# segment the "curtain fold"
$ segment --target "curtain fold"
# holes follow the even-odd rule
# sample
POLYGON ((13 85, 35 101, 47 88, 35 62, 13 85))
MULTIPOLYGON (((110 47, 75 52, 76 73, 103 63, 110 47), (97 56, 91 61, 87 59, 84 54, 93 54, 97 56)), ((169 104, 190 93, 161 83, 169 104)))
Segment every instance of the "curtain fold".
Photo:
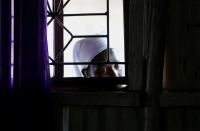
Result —
POLYGON ((38 96, 38 91, 42 93, 48 91, 49 83, 49 73, 48 58, 46 30, 46 17, 47 13, 46 10, 46 6, 47 0, 15 0, 15 46, 14 53, 15 51, 14 58, 14 82, 15 90, 16 94, 21 95, 35 95, 36 91, 38 96))
POLYGON ((0 0, 0 122, 0 130, 13 131, 55 131, 54 116, 54 107, 51 99, 50 88, 50 77, 48 61, 47 34, 47 26, 46 22, 47 10, 46 11, 47 4, 47 0, 14 0, 14 68, 14 78, 11 78, 11 0, 0 0), (12 79, 15 81, 12 84, 12 79))
POLYGON ((13 105, 15 110, 14 124, 14 128, 21 131, 34 131, 38 130, 45 131, 49 131, 54 130, 53 112, 53 108, 50 93, 49 83, 50 81, 49 68, 48 61, 47 38, 46 19, 47 13, 46 9, 47 5, 47 0, 15 0, 14 9, 15 7, 15 22, 14 26, 15 31, 14 56, 14 97, 15 99, 13 105))
POLYGON ((11 0, 0 0, 0 96, 6 96, 10 95, 11 87, 11 50, 11 0))

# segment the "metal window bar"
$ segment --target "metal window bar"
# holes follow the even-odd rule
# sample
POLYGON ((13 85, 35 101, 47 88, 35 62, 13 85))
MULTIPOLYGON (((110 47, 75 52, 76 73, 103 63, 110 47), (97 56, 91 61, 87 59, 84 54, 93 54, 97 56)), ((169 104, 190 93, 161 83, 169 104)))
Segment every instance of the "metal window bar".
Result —
POLYGON ((48 25, 53 21, 53 17, 48 21, 47 25, 48 25))
POLYGON ((61 64, 66 65, 86 65, 90 64, 91 65, 95 65, 108 64, 126 64, 126 62, 65 62, 61 63, 57 62, 52 62, 54 63, 48 63, 51 65, 61 64))
MULTIPOLYGON (((58 16, 68 17, 71 16, 95 16, 102 15, 106 15, 109 13, 107 12, 103 13, 86 13, 72 14, 66 14, 60 15, 62 14, 55 14, 58 16)), ((54 15, 54 13, 50 13, 46 16, 49 17, 53 17, 54 15)))
POLYGON ((66 14, 60 14, 67 5, 70 1, 71 0, 66 1, 62 7, 61 4, 61 0, 60 0, 57 8, 56 10, 55 4, 55 0, 53 0, 53 9, 50 8, 49 2, 48 1, 48 6, 49 12, 47 15, 47 17, 51 17, 47 24, 48 25, 54 20, 66 31, 70 34, 71 38, 68 42, 63 48, 56 56, 55 59, 52 59, 50 56, 49 59, 50 59, 52 63, 48 63, 51 65, 58 65, 56 64, 63 65, 81 65, 88 64, 86 65, 95 64, 122 64, 126 65, 128 63, 124 62, 110 62, 110 52, 109 47, 110 49, 110 43, 109 39, 110 39, 109 20, 109 0, 106 0, 106 12, 104 13, 84 13, 66 14), (57 59, 62 56, 64 52, 70 44, 74 37, 75 38, 88 38, 86 37, 90 38, 101 37, 106 37, 107 39, 107 46, 108 52, 107 62, 61 62, 56 62, 57 59), (64 26, 62 22, 58 21, 60 20, 55 17, 61 16, 65 17, 82 16, 99 16, 102 15, 107 17, 107 34, 105 35, 74 35, 64 26))

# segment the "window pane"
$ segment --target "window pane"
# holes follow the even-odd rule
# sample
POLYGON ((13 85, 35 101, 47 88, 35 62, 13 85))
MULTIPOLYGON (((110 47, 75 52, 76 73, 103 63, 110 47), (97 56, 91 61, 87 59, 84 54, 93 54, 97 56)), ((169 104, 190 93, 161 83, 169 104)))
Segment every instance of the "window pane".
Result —
POLYGON ((107 21, 106 16, 78 16, 74 17, 64 17, 64 24, 67 29, 74 35, 89 35, 102 34, 106 34, 107 21))
POLYGON ((76 66, 72 65, 65 65, 64 68, 64 77, 81 77, 81 75, 79 71, 80 70, 76 70, 76 66))
MULTIPOLYGON (((73 48, 75 43, 79 40, 81 39, 73 39, 68 47, 64 52, 64 62, 74 62, 73 57, 73 48)), ((68 41, 65 41, 66 44, 68 41)), ((65 40, 65 39, 64 38, 64 40, 65 40)))
MULTIPOLYGON (((47 32, 48 46, 49 56, 54 59, 54 20, 48 25, 47 32)), ((51 20, 49 19, 51 18, 47 18, 47 21, 51 20)))
MULTIPOLYGON (((47 31, 47 35, 48 45, 48 49, 49 55, 53 60, 55 56, 54 55, 54 20, 48 25, 47 31)), ((50 76, 53 77, 54 73, 54 67, 52 64, 50 67, 50 76)), ((51 19, 48 17, 47 20, 48 21, 51 19)), ((49 58, 49 62, 52 63, 52 62, 49 58)))
MULTIPOLYGON (((68 4, 64 9, 64 14, 68 14, 81 13, 102 13, 106 12, 106 0, 71 0, 68 4)), ((69 0, 64 0, 64 4, 67 1, 69 0)))
POLYGON ((124 21, 123 10, 123 0, 110 0, 110 9, 109 7, 110 11, 110 16, 109 14, 110 18, 109 22, 110 32, 110 47, 112 47, 118 49, 121 57, 124 62, 124 23, 123 19, 124 21))
POLYGON ((54 75, 54 67, 56 66, 50 65, 50 77, 53 77, 54 75))

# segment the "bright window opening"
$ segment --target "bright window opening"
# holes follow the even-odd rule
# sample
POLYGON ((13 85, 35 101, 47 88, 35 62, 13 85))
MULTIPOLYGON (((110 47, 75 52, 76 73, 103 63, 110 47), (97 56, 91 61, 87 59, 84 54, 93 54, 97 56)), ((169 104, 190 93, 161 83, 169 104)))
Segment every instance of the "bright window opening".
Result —
MULTIPOLYGON (((123 77, 125 73, 125 63, 124 40, 124 18, 123 0, 63 0, 48 0, 48 20, 47 18, 48 26, 48 41, 49 55, 50 69, 51 77, 54 77, 58 69, 62 71, 64 77, 80 77, 80 74, 77 74, 76 69, 78 63, 72 64, 75 62, 73 56, 73 50, 75 44, 82 39, 95 38, 99 38, 106 39, 106 44, 109 44, 108 48, 114 48, 118 51, 118 55, 120 58, 119 65, 121 65, 123 69, 123 77), (54 34, 57 33, 54 29, 62 30, 60 34, 54 34), (56 68, 55 65, 60 65, 60 68, 56 68), (61 27, 54 27, 58 25, 61 27)), ((85 61, 88 66, 87 61, 85 61)))

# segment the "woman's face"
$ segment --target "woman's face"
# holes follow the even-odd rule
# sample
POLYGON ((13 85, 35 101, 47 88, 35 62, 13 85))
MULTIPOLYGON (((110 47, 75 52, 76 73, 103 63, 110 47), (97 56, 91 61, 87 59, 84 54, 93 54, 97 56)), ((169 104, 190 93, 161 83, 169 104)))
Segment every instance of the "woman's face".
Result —
MULTIPOLYGON (((122 65, 118 64, 101 64, 99 65, 89 65, 87 69, 83 70, 82 72, 85 77, 122 77, 123 75, 123 69, 122 65)), ((107 50, 105 50, 103 51, 96 56, 95 57, 92 61, 93 62, 106 62, 108 57, 106 56, 108 55, 107 50)), ((118 57, 117 59, 117 54, 116 54, 117 52, 113 50, 115 49, 110 49, 109 55, 110 54, 109 58, 111 62, 118 62, 120 61, 118 57)))

